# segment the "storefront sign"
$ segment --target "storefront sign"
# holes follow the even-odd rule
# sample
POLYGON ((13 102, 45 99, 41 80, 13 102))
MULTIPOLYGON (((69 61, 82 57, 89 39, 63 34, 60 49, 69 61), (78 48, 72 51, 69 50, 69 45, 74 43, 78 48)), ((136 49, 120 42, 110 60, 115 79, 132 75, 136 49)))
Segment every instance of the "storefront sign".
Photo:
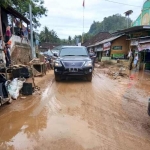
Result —
POLYGON ((97 47, 97 52, 102 51, 104 50, 102 49, 104 48, 100 47, 98 49, 97 47))
POLYGON ((147 44, 139 44, 138 47, 139 52, 140 51, 149 49, 150 51, 150 43, 145 43, 147 44))
POLYGON ((110 50, 111 44, 109 41, 108 43, 104 43, 103 46, 103 50, 105 51, 110 50))
POLYGON ((150 32, 142 31, 140 32, 138 32, 130 34, 130 38, 136 38, 141 37, 150 36, 150 32))
POLYGON ((129 45, 134 46, 138 46, 139 42, 136 40, 131 40, 131 44, 129 45))
POLYGON ((122 50, 122 46, 113 46, 113 48, 111 49, 116 50, 122 50))
POLYGON ((124 54, 113 54, 113 58, 124 58, 124 54))

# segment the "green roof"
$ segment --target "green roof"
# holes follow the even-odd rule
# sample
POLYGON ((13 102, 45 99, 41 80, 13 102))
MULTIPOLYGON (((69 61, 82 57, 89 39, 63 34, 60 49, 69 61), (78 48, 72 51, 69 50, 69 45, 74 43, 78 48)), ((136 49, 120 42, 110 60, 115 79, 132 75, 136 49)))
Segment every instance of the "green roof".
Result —
POLYGON ((149 8, 150 8, 150 0, 147 0, 143 5, 143 10, 149 8))

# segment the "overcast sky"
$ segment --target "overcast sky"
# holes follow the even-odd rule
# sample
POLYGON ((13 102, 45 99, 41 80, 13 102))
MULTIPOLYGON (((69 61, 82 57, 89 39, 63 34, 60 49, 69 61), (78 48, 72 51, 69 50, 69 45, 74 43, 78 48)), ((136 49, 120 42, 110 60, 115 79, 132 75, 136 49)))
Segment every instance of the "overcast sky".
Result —
MULTIPOLYGON (((39 29, 40 32, 42 30, 44 26, 46 26, 51 30, 53 29, 57 34, 60 38, 64 38, 68 39, 68 36, 74 37, 76 35, 81 35, 83 31, 83 8, 82 3, 83 5, 83 0, 44 0, 45 2, 45 6, 48 10, 47 17, 44 17, 40 19, 41 26, 39 29)), ((144 0, 126 0, 122 1, 118 0, 109 0, 117 2, 131 5, 140 6, 140 7, 129 6, 125 5, 121 5, 116 3, 112 3, 104 0, 85 0, 84 19, 84 32, 88 32, 93 21, 102 21, 104 17, 107 17, 118 13, 124 16, 124 12, 128 10, 133 10, 133 14, 129 17, 133 20, 135 20, 139 15, 141 11, 143 3, 144 0)))

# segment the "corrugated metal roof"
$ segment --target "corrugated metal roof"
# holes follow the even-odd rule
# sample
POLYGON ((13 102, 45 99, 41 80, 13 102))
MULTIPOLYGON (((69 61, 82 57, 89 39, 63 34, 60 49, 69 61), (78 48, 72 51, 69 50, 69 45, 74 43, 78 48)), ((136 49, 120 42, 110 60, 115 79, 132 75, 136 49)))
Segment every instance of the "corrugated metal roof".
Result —
POLYGON ((92 45, 88 46, 89 47, 97 46, 105 43, 110 42, 124 35, 118 35, 120 36, 115 36, 104 40, 100 42, 98 42, 92 45))
POLYGON ((150 29, 150 25, 143 25, 141 26, 136 26, 122 30, 119 30, 111 34, 113 34, 114 35, 127 33, 131 33, 137 31, 149 30, 150 29))

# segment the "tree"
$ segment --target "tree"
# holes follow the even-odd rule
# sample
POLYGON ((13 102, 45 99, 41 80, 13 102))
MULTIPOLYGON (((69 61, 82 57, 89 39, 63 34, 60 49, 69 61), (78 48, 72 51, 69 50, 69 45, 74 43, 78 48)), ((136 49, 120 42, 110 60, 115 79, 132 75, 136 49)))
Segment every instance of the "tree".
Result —
POLYGON ((7 7, 9 3, 10 6, 12 3, 12 1, 10 0, 0 0, 0 6, 7 7))
POLYGON ((45 42, 49 42, 50 41, 49 30, 46 26, 45 26, 43 30, 43 32, 42 30, 39 36, 40 38, 40 41, 45 42))
POLYGON ((43 30, 43 32, 42 30, 39 36, 41 42, 47 42, 56 43, 60 43, 60 39, 58 38, 57 33, 53 30, 49 31, 51 30, 47 29, 49 28, 45 26, 43 30))
POLYGON ((71 36, 69 36, 68 39, 68 43, 71 44, 72 42, 71 36))
POLYGON ((44 4, 44 0, 0 0, 0 6, 7 7, 9 5, 11 6, 16 10, 27 18, 29 19, 29 3, 31 4, 32 8, 33 20, 34 26, 35 28, 39 26, 40 26, 39 19, 40 18, 44 15, 46 16, 47 10, 43 5, 44 4))
POLYGON ((83 38, 84 42, 86 42, 90 40, 93 36, 91 34, 87 33, 85 33, 83 38))
MULTIPOLYGON (((127 18, 123 16, 120 15, 120 14, 117 14, 110 16, 106 18, 106 16, 102 22, 96 22, 94 21, 90 28, 89 32, 88 33, 92 35, 95 35, 100 32, 109 32, 111 33, 116 31, 119 30, 127 28, 127 18)), ((131 19, 128 20, 130 25, 131 26, 132 21, 131 19)))

